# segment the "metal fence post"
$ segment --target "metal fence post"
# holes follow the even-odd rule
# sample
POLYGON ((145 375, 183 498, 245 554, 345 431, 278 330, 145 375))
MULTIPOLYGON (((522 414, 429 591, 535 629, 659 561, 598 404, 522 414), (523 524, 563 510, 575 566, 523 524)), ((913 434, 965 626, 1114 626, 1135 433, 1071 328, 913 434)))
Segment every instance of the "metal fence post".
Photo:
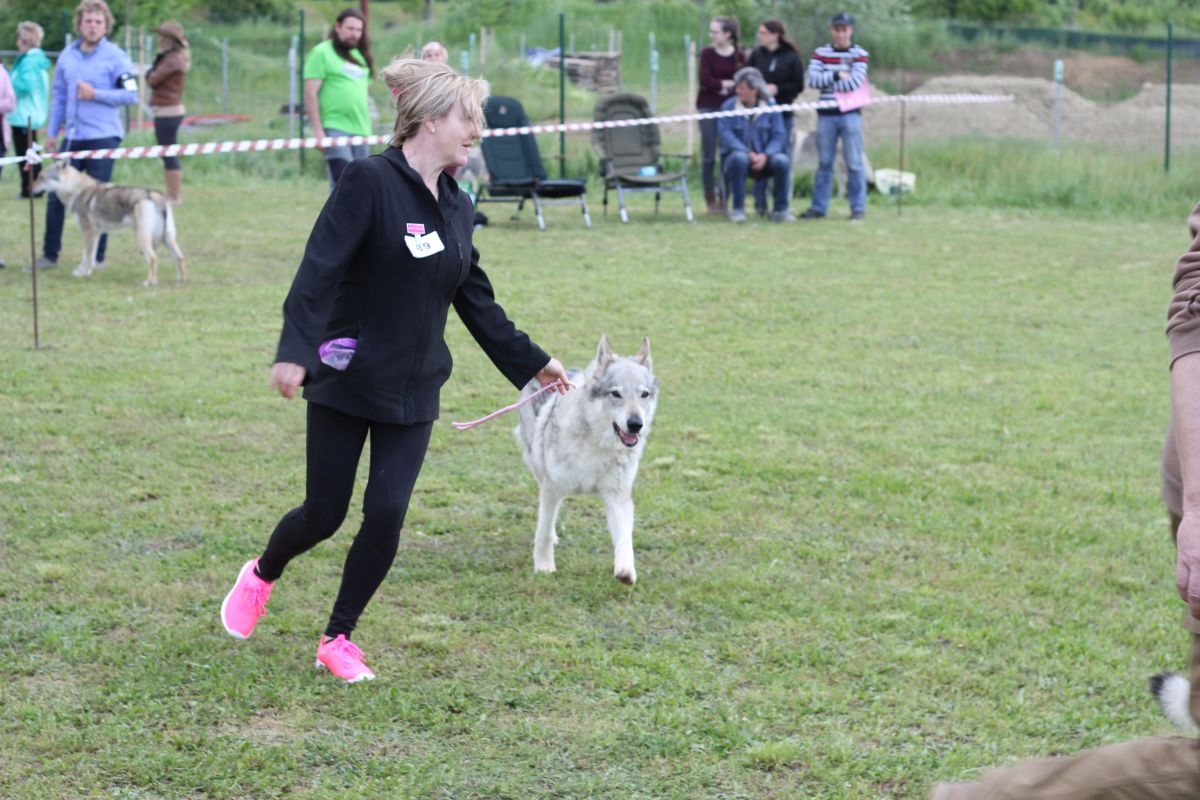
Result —
POLYGON ((1164 173, 1169 173, 1170 159, 1171 113, 1172 75, 1173 45, 1173 28, 1172 23, 1168 21, 1167 26, 1166 84, 1166 89, 1165 108, 1166 106, 1164 157, 1164 173))
POLYGON ((293 34, 287 57, 289 79, 288 129, 288 138, 296 138, 296 127, 299 110, 297 91, 298 76, 297 65, 297 50, 298 36, 293 34))
MULTIPOLYGON (((298 62, 297 70, 302 69, 299 65, 303 62, 305 10, 300 8, 299 13, 299 35, 298 62)), ((303 90, 301 87, 300 95, 298 119, 299 133, 300 138, 304 138, 305 118, 305 106, 303 90)), ((299 149, 299 160, 302 173, 305 165, 305 149, 302 145, 299 149)), ((303 87, 303 83, 298 79, 299 86, 303 87)))
POLYGON ((650 50, 649 54, 650 72, 650 109, 652 114, 656 112, 657 80, 659 65, 658 51, 656 49, 656 43, 655 34, 652 30, 649 34, 649 46, 650 50))
MULTIPOLYGON (((566 79, 565 70, 566 51, 565 46, 565 13, 559 12, 559 44, 560 56, 559 60, 560 100, 560 125, 565 124, 565 83, 566 79)), ((560 152, 559 156, 560 170, 560 178, 565 178, 565 130, 560 130, 560 152)))
POLYGON ((228 37, 224 37, 221 43, 221 61, 222 113, 227 115, 228 111, 229 81, 229 60, 228 55, 229 41, 228 37))
POLYGON ((1055 94, 1054 117, 1054 146, 1057 150, 1060 146, 1060 139, 1062 108, 1062 97, 1064 73, 1064 62, 1060 59, 1056 59, 1054 65, 1055 94))

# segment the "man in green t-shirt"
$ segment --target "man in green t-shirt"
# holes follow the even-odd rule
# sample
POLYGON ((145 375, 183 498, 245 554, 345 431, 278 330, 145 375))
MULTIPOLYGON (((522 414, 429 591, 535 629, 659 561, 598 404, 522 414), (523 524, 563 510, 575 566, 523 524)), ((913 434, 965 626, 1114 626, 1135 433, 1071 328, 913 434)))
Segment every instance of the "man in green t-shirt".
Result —
MULTIPOLYGON (((338 15, 328 37, 311 51, 304 64, 305 104, 315 138, 371 134, 368 97, 373 65, 364 18, 359 9, 347 8, 338 15)), ((331 191, 349 161, 369 156, 369 145, 334 146, 323 148, 329 171, 331 191)))

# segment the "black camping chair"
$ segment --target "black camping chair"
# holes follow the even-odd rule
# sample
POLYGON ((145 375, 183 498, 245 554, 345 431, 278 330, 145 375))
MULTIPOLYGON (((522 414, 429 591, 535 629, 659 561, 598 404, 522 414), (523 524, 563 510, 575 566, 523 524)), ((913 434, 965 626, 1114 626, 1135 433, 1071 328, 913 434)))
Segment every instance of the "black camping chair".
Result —
MULTIPOLYGON (((594 128, 592 132, 592 144, 599 157, 601 173, 605 182, 603 205, 606 214, 609 189, 616 189, 622 222, 629 222, 624 194, 632 192, 653 192, 655 196, 655 211, 657 215, 662 192, 682 192, 685 216, 689 222, 695 221, 686 185, 686 171, 690 155, 670 154, 665 157, 681 160, 678 171, 667 171, 661 162, 661 137, 657 123, 633 126, 594 128)), ((646 118, 652 116, 646 99, 634 94, 622 93, 606 96, 598 101, 594 110, 594 122, 604 122, 646 118)))
MULTIPOLYGON (((591 228, 590 216, 586 202, 586 179, 578 180, 571 179, 549 180, 539 153, 535 137, 528 133, 509 136, 487 136, 482 139, 482 151, 489 174, 487 184, 481 184, 475 198, 476 207, 482 202, 517 202, 517 210, 512 219, 517 220, 526 200, 533 200, 539 229, 544 230, 545 224, 542 207, 548 205, 579 204, 586 227, 591 228)), ((492 129, 530 126, 530 122, 520 102, 510 97, 493 95, 485 102, 484 113, 488 127, 492 129)))

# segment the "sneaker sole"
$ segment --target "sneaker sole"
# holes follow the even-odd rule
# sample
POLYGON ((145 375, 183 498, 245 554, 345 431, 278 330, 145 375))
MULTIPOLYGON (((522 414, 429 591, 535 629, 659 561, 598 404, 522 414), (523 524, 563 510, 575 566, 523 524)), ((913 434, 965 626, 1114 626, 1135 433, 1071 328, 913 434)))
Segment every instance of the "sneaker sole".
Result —
POLYGON ((254 560, 252 559, 246 563, 240 571, 234 586, 225 597, 222 603, 220 611, 220 616, 222 624, 227 633, 236 639, 240 640, 244 640, 248 639, 250 634, 244 635, 230 627, 226 618, 226 612, 227 606, 247 569, 253 568, 254 560))
MULTIPOLYGON (((347 679, 334 675, 336 677, 348 684, 352 684, 364 681, 375 680, 375 675, 371 673, 364 673, 352 679, 347 679)), ((318 659, 315 662, 315 668, 319 671, 328 670, 328 667, 318 659)), ((333 675, 332 670, 329 674, 333 675)))

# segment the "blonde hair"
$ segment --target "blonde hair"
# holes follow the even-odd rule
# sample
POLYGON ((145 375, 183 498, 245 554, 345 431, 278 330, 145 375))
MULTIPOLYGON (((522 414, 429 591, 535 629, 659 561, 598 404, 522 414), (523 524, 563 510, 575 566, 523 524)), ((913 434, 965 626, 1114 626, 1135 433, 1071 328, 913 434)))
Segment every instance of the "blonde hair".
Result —
POLYGON ((399 146, 416 134, 421 124, 426 120, 444 118, 458 104, 466 121, 482 131, 485 126, 483 104, 490 92, 488 81, 459 75, 446 65, 413 58, 400 57, 394 60, 378 74, 392 93, 392 105, 397 114, 390 145, 399 146))
POLYGON ((105 0, 80 0, 75 11, 75 23, 76 31, 78 31, 82 22, 83 16, 87 13, 98 13, 104 15, 106 22, 106 34, 112 34, 115 20, 109 7, 105 0))
POLYGON ((44 37, 44 30, 38 23, 31 21, 23 21, 17 25, 17 33, 18 39, 23 39, 29 42, 35 47, 40 47, 44 37))

